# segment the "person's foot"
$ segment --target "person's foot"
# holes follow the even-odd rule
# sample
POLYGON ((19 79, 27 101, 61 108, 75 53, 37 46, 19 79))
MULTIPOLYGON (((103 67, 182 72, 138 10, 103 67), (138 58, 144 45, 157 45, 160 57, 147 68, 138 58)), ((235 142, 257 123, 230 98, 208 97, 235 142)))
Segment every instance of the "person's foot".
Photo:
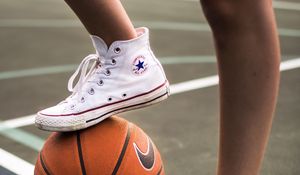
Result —
POLYGON ((57 105, 38 112, 35 121, 37 127, 44 130, 55 131, 72 131, 82 129, 94 125, 115 114, 126 111, 147 106, 161 101, 165 99, 169 96, 169 85, 164 72, 163 68, 150 49, 149 40, 149 32, 147 28, 137 28, 138 37, 134 39, 126 41, 116 41, 108 48, 102 39, 96 36, 91 36, 97 54, 87 56, 81 63, 76 71, 71 77, 68 84, 68 89, 74 93, 57 105), (80 73, 80 78, 73 89, 73 82, 77 74, 80 73), (88 70, 89 62, 94 62, 93 66, 88 70))

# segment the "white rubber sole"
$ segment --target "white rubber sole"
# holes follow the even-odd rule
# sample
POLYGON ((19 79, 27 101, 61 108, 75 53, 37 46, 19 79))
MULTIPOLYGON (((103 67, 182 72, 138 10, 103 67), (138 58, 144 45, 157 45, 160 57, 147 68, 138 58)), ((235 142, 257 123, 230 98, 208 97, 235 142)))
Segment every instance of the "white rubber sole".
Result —
POLYGON ((127 101, 122 102, 102 108, 87 112, 82 114, 69 116, 61 116, 56 117, 43 115, 38 113, 35 119, 35 125, 40 129, 48 131, 57 131, 61 132, 74 131, 87 128, 96 124, 100 122, 113 115, 127 111, 144 107, 158 103, 166 99, 170 94, 169 88, 169 84, 167 82, 165 85, 148 94, 133 98, 127 101))

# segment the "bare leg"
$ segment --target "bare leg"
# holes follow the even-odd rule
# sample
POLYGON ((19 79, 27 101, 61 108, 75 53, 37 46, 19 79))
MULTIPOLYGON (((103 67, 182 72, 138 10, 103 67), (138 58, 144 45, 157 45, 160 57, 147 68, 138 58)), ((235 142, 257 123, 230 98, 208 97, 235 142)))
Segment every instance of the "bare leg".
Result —
POLYGON ((214 0, 201 0, 204 11, 213 31, 218 60, 220 84, 221 118, 218 175, 258 175, 259 171, 269 136, 277 95, 279 80, 279 72, 280 54, 277 33, 272 6, 270 0, 239 0, 241 1, 227 0, 222 1, 214 0))
POLYGON ((67 3, 73 10, 77 15, 84 25, 90 34, 95 35, 101 37, 105 41, 108 46, 114 41, 119 40, 126 40, 131 39, 136 37, 136 34, 134 28, 123 7, 120 0, 65 0, 67 3))

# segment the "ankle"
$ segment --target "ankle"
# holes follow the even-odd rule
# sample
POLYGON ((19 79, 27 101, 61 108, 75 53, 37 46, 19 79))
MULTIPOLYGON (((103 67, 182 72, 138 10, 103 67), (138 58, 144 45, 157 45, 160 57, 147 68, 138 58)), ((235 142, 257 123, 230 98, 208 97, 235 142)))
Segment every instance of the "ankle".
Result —
POLYGON ((96 34, 94 35, 98 36, 103 39, 107 46, 110 47, 111 44, 116 41, 124 41, 133 39, 137 37, 137 35, 136 31, 134 31, 128 30, 130 31, 125 31, 122 33, 114 33, 116 34, 111 33, 110 35, 102 35, 96 34))

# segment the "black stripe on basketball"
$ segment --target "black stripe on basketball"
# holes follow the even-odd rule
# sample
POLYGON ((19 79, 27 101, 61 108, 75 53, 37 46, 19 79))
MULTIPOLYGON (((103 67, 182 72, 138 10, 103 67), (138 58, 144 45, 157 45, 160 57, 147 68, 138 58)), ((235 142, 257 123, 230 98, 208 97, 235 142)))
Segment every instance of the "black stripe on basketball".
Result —
POLYGON ((40 152, 40 158, 39 156, 41 164, 44 171, 47 175, 51 175, 50 174, 43 160, 42 156, 42 152, 40 152))
POLYGON ((119 157, 116 165, 113 171, 112 175, 116 175, 116 172, 117 174, 119 168, 121 164, 127 148, 129 143, 131 133, 130 135, 130 126, 128 126, 127 131, 127 133, 123 147, 119 157))
POLYGON ((92 121, 96 120, 103 117, 104 116, 117 111, 129 108, 138 106, 146 104, 156 100, 168 94, 168 92, 165 93, 157 97, 146 102, 136 104, 120 108, 110 111, 100 116, 86 121, 86 123, 88 123, 92 121))
POLYGON ((77 137, 77 145, 79 157, 81 169, 82 171, 82 175, 86 175, 86 171, 83 158, 81 143, 80 137, 80 133, 78 132, 76 133, 77 137))
POLYGON ((160 175, 162 171, 163 167, 164 166, 161 166, 158 173, 156 174, 159 175, 160 175))

